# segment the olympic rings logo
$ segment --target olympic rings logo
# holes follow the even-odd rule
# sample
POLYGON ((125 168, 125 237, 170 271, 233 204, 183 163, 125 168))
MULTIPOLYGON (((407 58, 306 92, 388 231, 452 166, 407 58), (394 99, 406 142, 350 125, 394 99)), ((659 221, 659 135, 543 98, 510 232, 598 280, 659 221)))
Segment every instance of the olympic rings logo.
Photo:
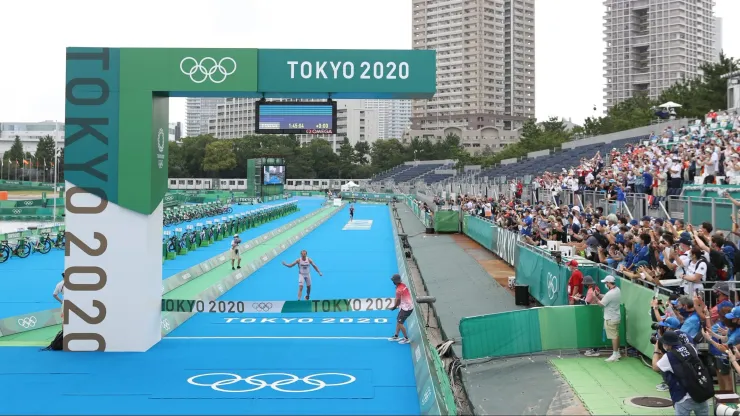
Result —
POLYGON ((229 75, 236 73, 237 65, 234 59, 230 57, 225 57, 218 61, 211 57, 207 57, 203 58, 199 61, 192 57, 184 57, 180 63, 181 72, 185 75, 189 76, 193 83, 200 84, 208 80, 216 84, 224 82, 229 75), (228 65, 224 66, 225 62, 228 65))
POLYGON ((292 374, 282 373, 266 373, 242 377, 236 374, 228 373, 209 373, 207 374, 202 374, 188 378, 187 382, 192 385, 203 387, 209 387, 213 390, 226 393, 244 393, 256 391, 269 387, 276 391, 287 393, 306 393, 320 390, 326 387, 333 387, 351 384, 356 381, 356 377, 347 374, 339 373, 321 373, 300 377, 292 374), (226 386, 233 385, 242 381, 249 386, 255 386, 242 390, 228 390, 221 387, 226 386), (346 379, 346 381, 335 383, 329 383, 318 378, 322 376, 338 376, 346 379), (300 382, 304 383, 308 388, 302 390, 294 389, 285 389, 284 386, 291 385, 300 382), (272 382, 262 380, 268 376, 276 376, 285 377, 272 382), (210 383, 202 383, 195 380, 204 378, 217 380, 210 383), (218 380, 216 376, 222 376, 218 380))
POLYGON ((24 201, 24 205, 29 206, 33 204, 33 201, 29 200, 25 200, 27 201, 24 201))
POLYGON ((265 302, 260 302, 258 303, 253 303, 252 306, 254 309, 262 312, 266 312, 271 310, 273 306, 271 302, 263 303, 265 302))
POLYGON ((25 317, 20 319, 18 319, 18 324, 22 327, 27 329, 35 326, 37 322, 37 320, 34 315, 29 317, 25 317))
POLYGON ((13 213, 15 214, 19 214, 23 211, 20 209, 13 209, 13 213))
POLYGON ((161 322, 161 328, 165 330, 166 331, 170 330, 171 327, 169 322, 167 319, 163 319, 161 322))

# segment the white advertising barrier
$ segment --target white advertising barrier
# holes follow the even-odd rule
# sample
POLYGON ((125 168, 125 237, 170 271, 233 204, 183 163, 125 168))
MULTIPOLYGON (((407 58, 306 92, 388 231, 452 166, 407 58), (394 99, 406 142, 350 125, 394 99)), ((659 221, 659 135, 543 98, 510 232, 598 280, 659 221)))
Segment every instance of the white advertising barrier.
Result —
POLYGON ((337 207, 342 205, 342 200, 339 198, 335 198, 333 201, 333 206, 337 207))

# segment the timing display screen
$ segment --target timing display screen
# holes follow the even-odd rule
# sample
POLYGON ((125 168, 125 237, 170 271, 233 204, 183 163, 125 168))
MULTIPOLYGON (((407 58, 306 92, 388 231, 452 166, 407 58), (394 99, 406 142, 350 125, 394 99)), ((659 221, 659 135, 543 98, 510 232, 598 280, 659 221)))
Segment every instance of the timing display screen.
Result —
POLYGON ((336 134, 336 102, 257 102, 255 112, 257 123, 256 133, 261 134, 336 134))

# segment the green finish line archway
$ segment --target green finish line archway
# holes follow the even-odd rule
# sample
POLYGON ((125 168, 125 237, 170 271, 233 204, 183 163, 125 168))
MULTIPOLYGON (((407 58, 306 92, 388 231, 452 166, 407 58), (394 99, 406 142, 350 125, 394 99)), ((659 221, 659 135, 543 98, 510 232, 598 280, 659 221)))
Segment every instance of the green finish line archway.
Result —
POLYGON ((160 340, 161 294, 161 247, 162 201, 167 189, 167 178, 169 97, 331 98, 336 99, 429 99, 436 93, 436 51, 399 50, 192 49, 180 48, 67 48, 66 58, 65 153, 67 251, 65 259, 64 341, 65 351, 146 351, 160 340))

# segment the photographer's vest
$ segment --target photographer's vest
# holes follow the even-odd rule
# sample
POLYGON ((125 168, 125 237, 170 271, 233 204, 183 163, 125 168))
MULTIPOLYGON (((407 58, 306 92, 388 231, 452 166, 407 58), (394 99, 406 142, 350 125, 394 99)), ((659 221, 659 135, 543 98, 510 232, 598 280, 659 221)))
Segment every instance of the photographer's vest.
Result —
POLYGON ((674 403, 678 403, 688 394, 696 403, 702 403, 710 399, 714 396, 714 388, 711 375, 698 357, 693 347, 682 346, 678 346, 668 351, 667 356, 673 371, 664 373, 666 381, 669 387, 669 391, 671 399, 674 403))

